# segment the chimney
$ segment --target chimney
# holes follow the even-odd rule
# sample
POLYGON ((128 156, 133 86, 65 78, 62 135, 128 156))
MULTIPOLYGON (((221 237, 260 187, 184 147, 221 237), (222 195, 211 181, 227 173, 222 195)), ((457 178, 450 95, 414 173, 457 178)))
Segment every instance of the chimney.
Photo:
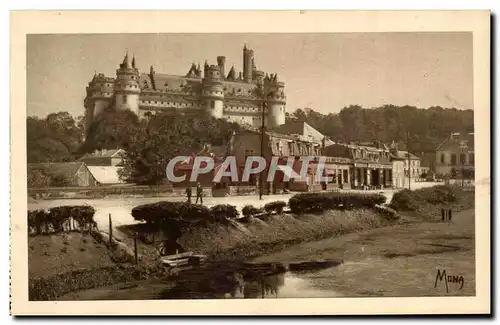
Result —
POLYGON ((226 57, 224 56, 218 56, 217 59, 218 66, 220 71, 221 78, 224 79, 225 77, 225 65, 226 57))

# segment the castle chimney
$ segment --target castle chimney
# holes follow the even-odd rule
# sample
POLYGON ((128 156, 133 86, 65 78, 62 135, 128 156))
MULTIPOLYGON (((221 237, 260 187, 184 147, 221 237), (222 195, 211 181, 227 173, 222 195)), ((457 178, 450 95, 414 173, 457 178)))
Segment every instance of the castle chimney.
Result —
POLYGON ((218 56, 217 59, 218 66, 220 71, 221 78, 225 79, 225 65, 226 57, 224 56, 218 56))

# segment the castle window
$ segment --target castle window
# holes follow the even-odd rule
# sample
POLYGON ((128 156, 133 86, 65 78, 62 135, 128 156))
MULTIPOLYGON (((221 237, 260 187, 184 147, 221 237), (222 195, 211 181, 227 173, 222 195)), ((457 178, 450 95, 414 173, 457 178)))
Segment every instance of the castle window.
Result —
POLYGON ((126 96, 123 96, 123 102, 125 105, 127 101, 126 100, 126 96))
POLYGON ((213 108, 215 108, 215 102, 212 100, 210 103, 210 107, 213 108))

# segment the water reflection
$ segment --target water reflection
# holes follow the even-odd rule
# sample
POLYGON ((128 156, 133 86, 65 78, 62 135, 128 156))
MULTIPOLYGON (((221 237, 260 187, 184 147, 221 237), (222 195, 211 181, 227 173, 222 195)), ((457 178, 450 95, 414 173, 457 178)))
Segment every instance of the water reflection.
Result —
POLYGON ((321 290, 314 288, 312 282, 299 276, 295 276, 282 265, 251 265, 247 264, 242 267, 227 266, 211 266, 196 270, 192 270, 172 278, 175 283, 174 287, 162 293, 160 299, 220 299, 257 298, 298 298, 321 297, 334 297, 339 295, 331 290, 321 290))

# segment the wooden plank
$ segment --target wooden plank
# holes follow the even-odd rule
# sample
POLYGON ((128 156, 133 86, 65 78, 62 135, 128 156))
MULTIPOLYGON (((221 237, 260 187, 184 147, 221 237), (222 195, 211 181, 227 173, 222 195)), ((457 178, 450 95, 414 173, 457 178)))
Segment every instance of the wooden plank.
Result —
POLYGON ((177 259, 188 257, 194 255, 194 253, 192 252, 186 252, 184 253, 175 254, 171 255, 167 255, 162 258, 167 259, 168 259, 172 260, 177 259))
POLYGON ((165 264, 171 266, 184 265, 189 264, 189 259, 185 258, 187 259, 176 259, 178 260, 163 259, 161 260, 163 264, 165 264))

